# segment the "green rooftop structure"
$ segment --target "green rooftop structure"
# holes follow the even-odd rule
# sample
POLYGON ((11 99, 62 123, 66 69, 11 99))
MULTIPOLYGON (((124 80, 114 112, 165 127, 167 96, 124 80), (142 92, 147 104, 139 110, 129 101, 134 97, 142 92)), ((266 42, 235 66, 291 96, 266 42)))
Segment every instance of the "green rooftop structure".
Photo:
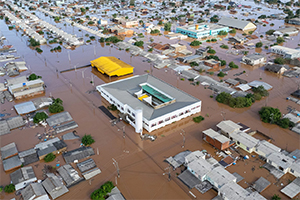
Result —
POLYGON ((158 91, 148 85, 143 85, 142 87, 144 91, 148 93, 152 96, 160 100, 164 103, 171 101, 172 99, 170 98, 158 91))

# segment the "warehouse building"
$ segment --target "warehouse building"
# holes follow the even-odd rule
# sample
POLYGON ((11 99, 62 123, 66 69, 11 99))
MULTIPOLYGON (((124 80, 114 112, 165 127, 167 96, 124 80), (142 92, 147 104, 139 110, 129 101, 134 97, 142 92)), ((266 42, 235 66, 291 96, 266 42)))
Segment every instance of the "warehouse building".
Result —
POLYGON ((224 31, 228 32, 229 30, 229 28, 225 26, 222 26, 210 23, 200 23, 202 24, 190 25, 191 26, 177 27, 176 29, 176 33, 180 33, 187 36, 198 39, 201 38, 211 36, 217 36, 220 31, 224 31))
POLYGON ((223 17, 219 20, 218 24, 223 26, 227 26, 228 27, 233 28, 244 31, 252 31, 256 29, 256 25, 251 22, 232 18, 223 17))
POLYGON ((120 60, 115 57, 110 56, 106 57, 103 56, 101 57, 91 61, 91 66, 97 68, 98 71, 109 76, 121 76, 133 73, 133 71, 134 67, 120 60))
POLYGON ((300 51, 299 51, 295 49, 290 48, 282 46, 276 45, 277 46, 272 46, 271 48, 271 52, 274 53, 281 55, 285 58, 292 59, 299 58, 300 56, 300 51))
POLYGON ((97 90, 100 92, 102 97, 107 100, 110 104, 114 104, 121 113, 125 115, 126 119, 135 129, 137 133, 142 133, 143 128, 150 132, 165 126, 179 120, 201 111, 201 101, 182 91, 148 74, 144 75, 139 75, 125 79, 97 86, 97 90))

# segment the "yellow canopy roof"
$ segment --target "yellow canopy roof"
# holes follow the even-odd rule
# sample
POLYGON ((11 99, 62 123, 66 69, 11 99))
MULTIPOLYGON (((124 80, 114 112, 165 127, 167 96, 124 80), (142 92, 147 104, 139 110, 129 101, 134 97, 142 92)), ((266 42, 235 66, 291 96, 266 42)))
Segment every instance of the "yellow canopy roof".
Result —
POLYGON ((91 61, 90 61, 92 66, 97 68, 98 70, 99 71, 104 74, 104 73, 108 75, 109 76, 121 76, 133 73, 133 71, 134 67, 120 60, 115 57, 110 56, 108 57, 104 57, 104 56, 91 61))

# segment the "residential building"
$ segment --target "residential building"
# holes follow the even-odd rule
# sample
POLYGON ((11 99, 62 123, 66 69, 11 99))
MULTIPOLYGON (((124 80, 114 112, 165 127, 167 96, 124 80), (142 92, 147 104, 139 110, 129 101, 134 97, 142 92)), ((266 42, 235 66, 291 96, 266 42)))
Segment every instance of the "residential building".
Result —
POLYGON ((32 148, 32 149, 27 150, 23 151, 18 154, 21 161, 23 165, 24 166, 25 166, 32 163, 37 162, 39 159, 37 155, 37 154, 36 150, 32 148))
POLYGON ((185 45, 177 43, 178 44, 172 44, 170 45, 170 49, 174 49, 174 52, 177 53, 183 50, 186 50, 187 48, 185 45))
POLYGON ((133 35, 134 33, 134 31, 130 29, 125 28, 118 26, 112 26, 114 27, 109 27, 108 30, 112 33, 116 34, 117 35, 125 35, 123 36, 129 35, 133 35))
POLYGON ((21 193, 23 200, 50 200, 46 192, 41 183, 33 183, 29 185, 22 190, 21 193))
POLYGON ((61 196, 69 191, 65 185, 63 183, 60 177, 57 176, 52 173, 48 173, 47 176, 47 177, 42 183, 43 186, 47 192, 48 192, 52 199, 55 199, 61 196))
POLYGON ((291 18, 293 19, 289 19, 288 23, 290 24, 299 25, 300 25, 300 18, 291 18))
POLYGON ((17 155, 18 153, 18 151, 15 143, 14 142, 9 144, 8 144, 2 147, 1 148, 1 157, 3 160, 17 155))
POLYGON ((271 47, 271 52, 274 53, 281 55, 285 58, 292 59, 299 58, 300 56, 300 51, 298 51, 298 50, 287 47, 276 45, 271 47))
POLYGON ((260 54, 254 53, 255 54, 251 54, 243 56, 242 59, 241 63, 247 64, 248 65, 253 65, 251 66, 262 64, 266 62, 266 57, 260 54))
POLYGON ((285 34, 290 35, 295 35, 299 33, 297 32, 299 32, 297 28, 293 27, 284 27, 286 28, 281 28, 276 30, 273 34, 273 35, 277 36, 281 36, 281 37, 285 35, 285 34))
POLYGON ((221 62, 214 59, 208 59, 210 60, 206 60, 205 59, 204 64, 214 69, 218 69, 221 65, 221 62))
POLYGON ((256 25, 251 22, 247 21, 245 21, 238 19, 223 17, 222 17, 217 24, 228 27, 233 28, 244 31, 252 31, 256 29, 256 25))
POLYGON ((205 47, 201 47, 196 50, 195 55, 197 55, 201 56, 201 59, 206 57, 207 56, 207 52, 209 48, 205 47))
POLYGON ((234 45, 238 44, 243 45, 246 39, 243 37, 239 36, 235 36, 233 37, 229 37, 228 40, 230 42, 234 45))
POLYGON ((256 153, 262 157, 262 158, 266 159, 266 157, 272 153, 276 153, 275 152, 279 153, 281 150, 280 148, 267 141, 263 140, 262 141, 258 141, 260 142, 256 145, 255 149, 255 153, 256 153))
POLYGON ((203 132, 203 140, 205 140, 207 142, 220 150, 224 150, 228 148, 235 143, 230 143, 230 139, 219 133, 210 128, 204 131, 203 132))
POLYGON ((150 132, 160 128, 191 115, 201 111, 201 101, 153 76, 148 74, 134 76, 126 79, 125 79, 97 86, 97 90, 100 92, 102 97, 107 100, 110 104, 114 104, 120 112, 126 116, 126 120, 136 129, 136 132, 141 133, 143 128, 150 132))
POLYGON ((15 189, 18 190, 22 189, 31 183, 32 183, 38 180, 37 179, 34 172, 32 167, 30 166, 26 167, 22 167, 22 168, 17 170, 10 174, 11 182, 15 185, 15 189))
POLYGON ((268 63, 268 64, 264 66, 264 69, 267 71, 273 72, 277 74, 282 74, 289 69, 289 66, 287 65, 283 65, 268 63))
POLYGON ((289 171, 291 167, 294 162, 294 159, 287 156, 280 152, 274 152, 266 156, 267 160, 267 164, 268 163, 280 170, 284 172, 285 173, 289 172, 289 171))
POLYGON ((38 156, 40 160, 44 159, 45 156, 50 153, 57 154, 61 153, 62 152, 66 151, 67 147, 67 146, 64 141, 63 141, 56 137, 57 138, 54 138, 44 142, 42 142, 36 145, 34 149, 37 151, 38 156))
POLYGON ((57 169, 57 170, 59 174, 63 179, 66 184, 67 188, 69 188, 84 180, 82 177, 80 177, 78 173, 71 165, 67 164, 66 164, 57 169))
POLYGON ((189 163, 187 163, 187 170, 188 170, 196 177, 200 180, 203 181, 206 179, 206 175, 213 169, 212 165, 209 163, 204 159, 200 157, 201 158, 196 159, 189 163))
POLYGON ((223 166, 219 166, 217 167, 212 169, 206 176, 206 180, 210 182, 215 188, 219 190, 221 187, 230 182, 232 182, 236 183, 237 178, 229 172, 222 167, 223 166))
POLYGON ((87 158, 95 154, 93 149, 91 147, 87 147, 83 146, 81 147, 76 149, 63 153, 63 158, 64 158, 66 163, 77 162, 82 159, 87 158))
POLYGON ((234 141, 236 144, 238 146, 244 150, 250 153, 252 153, 255 149, 255 147, 258 143, 260 141, 255 138, 244 132, 240 131, 235 131, 229 135, 230 139, 234 141))
POLYGON ((19 157, 18 156, 14 156, 12 157, 11 157, 2 161, 4 171, 6 172, 12 170, 16 169, 22 166, 22 163, 19 157))
POLYGON ((219 35, 217 34, 221 31, 225 31, 228 32, 229 30, 230 29, 226 26, 221 26, 216 24, 210 23, 200 23, 202 24, 190 25, 191 26, 177 27, 176 29, 176 33, 180 33, 187 36, 198 39, 205 37, 214 36, 219 35))
POLYGON ((228 137, 233 133, 233 132, 238 131, 243 127, 239 125, 230 120, 225 120, 223 121, 222 121, 216 125, 219 131, 220 129, 221 133, 228 137))
POLYGON ((43 81, 40 79, 35 79, 37 80, 28 81, 21 83, 15 84, 8 87, 8 91, 13 95, 15 99, 20 99, 34 96, 40 94, 44 93, 45 89, 44 88, 44 81, 43 81))

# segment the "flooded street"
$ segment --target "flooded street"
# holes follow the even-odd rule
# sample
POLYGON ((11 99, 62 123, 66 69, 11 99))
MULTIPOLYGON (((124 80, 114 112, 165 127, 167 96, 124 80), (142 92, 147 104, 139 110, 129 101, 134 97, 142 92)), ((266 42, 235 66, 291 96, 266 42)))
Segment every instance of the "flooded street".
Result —
MULTIPOLYGON (((107 104, 95 90, 95 86, 133 76, 132 75, 116 78, 109 78, 90 67, 75 69, 81 66, 88 65, 90 61, 101 56, 114 56, 134 67, 134 75, 142 75, 152 68, 145 58, 137 56, 132 56, 124 50, 119 50, 116 46, 101 44, 96 40, 92 41, 90 45, 82 45, 73 50, 62 48, 61 52, 49 52, 52 48, 58 46, 57 44, 39 46, 44 52, 40 54, 28 47, 27 37, 22 36, 23 32, 9 29, 4 20, 0 20, 0 30, 7 39, 4 43, 13 45, 21 59, 27 62, 28 71, 22 72, 19 76, 34 73, 42 77, 47 87, 45 94, 31 98, 1 104, 1 113, 6 113, 5 119, 17 115, 12 106, 43 96, 63 99, 64 110, 69 112, 79 126, 76 130, 81 137, 90 133, 96 141, 92 146, 95 151, 99 149, 99 155, 92 156, 102 173, 89 181, 84 181, 69 189, 72 191, 57 199, 90 199, 90 194, 108 180, 112 181, 120 190, 126 199, 193 199, 187 186, 182 183, 176 176, 177 171, 171 172, 171 181, 168 181, 168 176, 164 174, 168 165, 164 160, 184 150, 207 150, 209 154, 216 157, 216 151, 213 147, 202 140, 202 131, 211 128, 224 119, 242 123, 248 126, 253 130, 257 130, 272 138, 272 143, 288 152, 300 148, 300 135, 288 129, 283 129, 278 126, 264 123, 260 120, 258 112, 263 106, 271 106, 277 108, 284 114, 288 113, 288 106, 300 111, 300 105, 286 99, 291 93, 299 88, 300 78, 289 78, 266 72, 260 67, 253 67, 239 64, 243 55, 226 54, 226 50, 218 46, 229 41, 224 40, 213 43, 202 42, 206 46, 211 46, 217 51, 216 55, 228 63, 234 61, 240 68, 230 70, 224 79, 237 77, 248 81, 261 80, 273 86, 269 96, 258 101, 248 108, 231 108, 226 105, 218 103, 211 95, 215 95, 212 91, 201 85, 193 85, 187 80, 182 81, 175 71, 168 68, 159 69, 153 68, 152 75, 203 101, 201 115, 206 119, 199 124, 193 123, 192 116, 150 133, 158 136, 156 141, 142 141, 132 126, 121 122, 116 126, 112 126, 109 119, 98 107, 107 104), (119 163, 120 171, 120 178, 117 178, 117 173, 112 161, 112 157, 119 163), (183 129, 186 133, 185 148, 181 148, 183 139, 179 132, 183 129), (125 125, 126 136, 124 139, 121 129, 125 125), (233 75, 242 71, 246 72, 238 77, 233 75), (60 71, 76 68, 67 72, 60 73, 60 71)), ((291 181, 292 177, 286 174, 277 184, 274 177, 265 169, 259 167, 264 164, 257 156, 245 161, 238 161, 236 165, 225 168, 231 173, 236 172, 245 178, 240 185, 245 188, 262 176, 273 184, 261 194, 269 200, 275 193, 284 196, 279 191, 291 181), (251 170, 255 165, 255 171, 251 170)), ((15 141, 19 152, 32 148, 40 142, 36 134, 44 132, 44 127, 39 127, 34 128, 26 127, 22 129, 11 130, 11 133, 0 137, 1 147, 15 141)), ((152 37, 156 43, 169 43, 174 44, 179 42, 187 46, 188 50, 195 52, 195 49, 189 46, 191 39, 183 40, 170 40, 163 36, 146 34, 147 42, 152 37)), ((56 25, 66 32, 85 37, 86 32, 70 25, 64 26, 62 22, 56 25)), ((43 180, 44 161, 40 161, 31 164, 38 179, 43 180)), ((196 195, 198 199, 211 199, 218 195, 216 191, 211 190, 203 195, 193 188, 192 193, 196 195)), ((10 172, 5 173, 1 163, 0 168, 0 185, 6 185, 10 183, 10 172)), ((300 38, 300 33, 284 44, 295 49, 298 45, 300 38)), ((79 147, 81 142, 77 140, 66 141, 68 151, 79 147)), ((66 163, 60 154, 54 161, 48 164, 53 166, 58 163, 62 166, 66 163)), ((267 49, 249 49, 249 54, 259 51, 263 54, 270 56, 268 60, 272 58, 267 49)), ((41 13, 36 12, 38 17, 50 23, 55 24, 53 20, 41 13)), ((265 27, 259 25, 257 29, 257 35, 270 29, 270 24, 265 27)), ((0 199, 12 199, 15 195, 1 192, 0 199)), ((1 76, 0 82, 4 82, 9 76, 1 76)), ((271 28, 277 29, 282 23, 273 22, 277 25, 271 28)), ((216 73, 210 77, 220 80, 216 73)), ((66 132, 56 134, 60 139, 66 132)), ((250 40, 255 44, 261 39, 250 40)), ((147 49, 146 43, 143 48, 147 49)))

